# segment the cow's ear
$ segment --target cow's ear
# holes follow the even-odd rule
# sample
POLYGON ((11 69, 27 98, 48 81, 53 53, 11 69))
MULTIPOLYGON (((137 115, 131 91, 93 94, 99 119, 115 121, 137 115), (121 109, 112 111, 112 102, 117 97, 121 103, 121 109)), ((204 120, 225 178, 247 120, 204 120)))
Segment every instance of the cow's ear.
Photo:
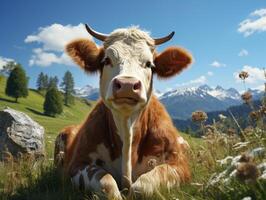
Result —
POLYGON ((184 69, 188 67, 192 62, 193 59, 191 54, 189 53, 185 50, 181 48, 175 47, 170 47, 158 55, 155 56, 155 61, 154 59, 155 66, 154 70, 157 75, 162 78, 167 78, 175 75, 179 73, 184 69))
POLYGON ((81 39, 70 42, 66 47, 66 51, 71 58, 82 68, 87 72, 95 72, 101 69, 101 60, 103 59, 104 53, 103 49, 102 48, 98 48, 94 42, 86 39, 81 39))

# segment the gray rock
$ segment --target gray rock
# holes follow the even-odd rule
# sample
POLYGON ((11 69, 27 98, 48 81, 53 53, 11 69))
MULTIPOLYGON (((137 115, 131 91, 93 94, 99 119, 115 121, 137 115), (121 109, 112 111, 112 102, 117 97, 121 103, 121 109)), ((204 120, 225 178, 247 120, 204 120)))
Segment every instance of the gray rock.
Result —
POLYGON ((6 108, 0 112, 0 160, 3 160, 5 155, 7 151, 11 153, 13 157, 17 158, 20 154, 28 154, 33 155, 36 157, 40 157, 44 156, 45 152, 44 129, 43 127, 29 117, 29 116, 22 112, 20 112, 10 108, 6 108))

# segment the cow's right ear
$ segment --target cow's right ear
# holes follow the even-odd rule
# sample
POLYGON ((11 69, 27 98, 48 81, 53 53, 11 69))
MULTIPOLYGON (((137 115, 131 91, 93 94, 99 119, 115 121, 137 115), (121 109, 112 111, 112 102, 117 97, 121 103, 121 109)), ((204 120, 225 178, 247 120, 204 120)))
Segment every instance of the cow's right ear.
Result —
POLYGON ((103 58, 104 54, 104 52, 102 48, 98 48, 94 42, 86 39, 81 39, 70 42, 66 47, 66 51, 71 58, 83 69, 87 72, 97 72, 101 67, 101 62, 103 58))

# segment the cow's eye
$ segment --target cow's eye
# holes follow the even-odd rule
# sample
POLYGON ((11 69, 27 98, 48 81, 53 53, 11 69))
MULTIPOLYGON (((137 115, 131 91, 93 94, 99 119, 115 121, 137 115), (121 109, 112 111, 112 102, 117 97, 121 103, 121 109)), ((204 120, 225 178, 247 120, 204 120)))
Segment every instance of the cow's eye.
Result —
POLYGON ((111 59, 108 57, 107 57, 103 60, 103 64, 106 65, 111 65, 111 59))
POLYGON ((152 62, 148 61, 147 61, 145 65, 146 68, 153 68, 154 66, 152 62))

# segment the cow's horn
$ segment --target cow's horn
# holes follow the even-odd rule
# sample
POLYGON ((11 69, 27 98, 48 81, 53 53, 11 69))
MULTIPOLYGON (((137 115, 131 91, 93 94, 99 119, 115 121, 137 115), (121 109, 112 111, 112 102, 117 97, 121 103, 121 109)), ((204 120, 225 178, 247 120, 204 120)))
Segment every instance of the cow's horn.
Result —
POLYGON ((88 32, 90 34, 94 37, 102 41, 105 41, 108 36, 108 35, 100 33, 94 30, 86 24, 85 25, 86 29, 88 32))
POLYGON ((174 31, 172 32, 168 35, 164 37, 160 38, 158 38, 154 39, 154 41, 155 45, 159 45, 164 43, 168 41, 174 36, 175 32, 174 31))

